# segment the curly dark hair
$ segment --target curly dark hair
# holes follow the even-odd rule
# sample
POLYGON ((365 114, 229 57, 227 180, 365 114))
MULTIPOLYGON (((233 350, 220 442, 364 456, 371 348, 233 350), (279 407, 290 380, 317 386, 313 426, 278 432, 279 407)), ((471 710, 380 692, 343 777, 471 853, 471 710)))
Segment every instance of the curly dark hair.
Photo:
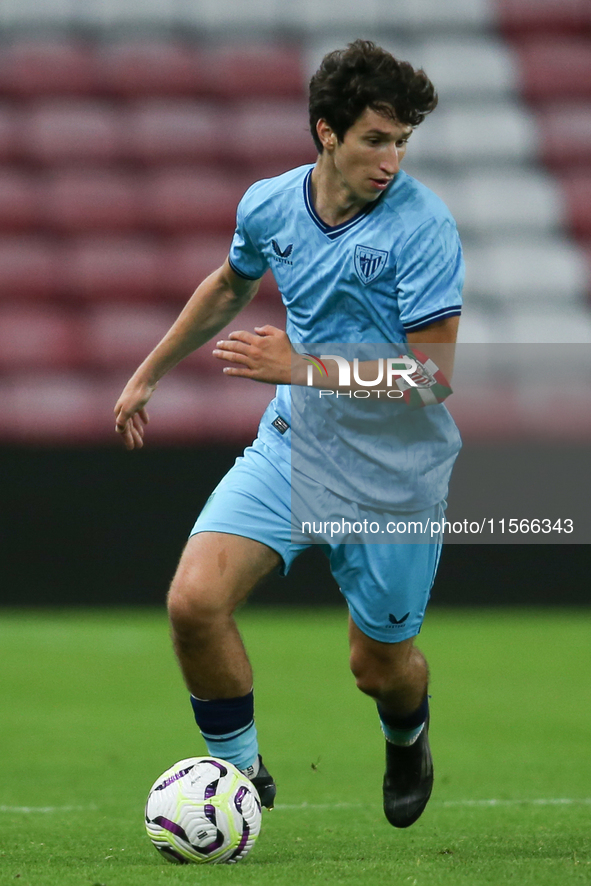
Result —
POLYGON ((348 45, 346 49, 333 51, 325 56, 319 68, 310 80, 309 95, 309 116, 311 133, 317 148, 321 154, 323 149, 316 131, 317 121, 322 118, 326 120, 341 143, 347 131, 368 107, 413 127, 417 126, 437 106, 438 98, 433 85, 422 69, 415 70, 410 63, 398 60, 388 52, 371 41, 358 39, 348 45))

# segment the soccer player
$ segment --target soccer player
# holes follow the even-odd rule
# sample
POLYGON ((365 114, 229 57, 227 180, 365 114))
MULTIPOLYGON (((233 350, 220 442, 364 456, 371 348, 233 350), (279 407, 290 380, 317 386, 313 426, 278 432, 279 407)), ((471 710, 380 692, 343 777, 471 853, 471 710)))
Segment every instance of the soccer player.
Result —
MULTIPOLYGON (((271 268, 287 310, 286 332, 271 326, 233 332, 226 341, 218 341, 212 354, 226 363, 225 374, 278 385, 277 394, 262 417, 257 438, 217 487, 198 518, 171 585, 168 603, 175 652, 191 696, 195 717, 210 754, 232 762, 252 779, 265 806, 273 806, 276 787, 260 756, 254 719, 252 670, 232 613, 261 579, 277 567, 285 571, 306 544, 293 542, 290 508, 291 386, 307 384, 306 342, 454 345, 460 313, 464 263, 454 221, 438 197, 399 168, 414 128, 435 108, 438 99, 428 76, 368 41, 359 40, 326 56, 310 83, 310 126, 318 152, 317 162, 250 186, 238 208, 236 230, 226 262, 201 283, 167 334, 131 377, 115 408, 116 428, 128 450, 143 446, 147 403, 166 372, 225 327, 256 294, 261 276, 271 268)), ((408 827, 420 816, 431 794, 433 770, 428 740, 428 667, 414 640, 419 631, 438 563, 441 539, 434 544, 326 544, 332 571, 349 605, 350 664, 359 689, 374 699, 386 741, 384 811, 392 826, 408 827)), ((389 480, 376 490, 364 481, 349 494, 360 498, 355 507, 377 506, 426 519, 442 514, 452 464, 460 446, 456 428, 443 403, 412 411, 397 405, 372 455, 389 480)), ((340 462, 338 430, 330 462, 345 484, 356 474, 340 462)), ((321 482, 338 495, 342 490, 328 468, 321 482)), ((449 376, 451 368, 444 357, 440 368, 449 376)), ((338 387, 332 376, 321 386, 338 387)))

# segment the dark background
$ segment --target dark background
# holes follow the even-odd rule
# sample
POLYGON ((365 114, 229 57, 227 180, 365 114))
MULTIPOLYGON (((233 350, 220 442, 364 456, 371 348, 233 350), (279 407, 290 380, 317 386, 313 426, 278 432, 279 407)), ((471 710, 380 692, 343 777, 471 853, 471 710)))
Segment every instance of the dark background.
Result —
MULTIPOLYGON (((240 452, 237 446, 208 448, 148 448, 130 453, 117 448, 68 448, 0 447, 0 602, 4 605, 162 605, 181 550, 196 516, 212 489, 240 452)), ((580 605, 589 603, 591 547, 583 544, 446 544, 433 596, 433 605, 580 605)), ((313 548, 297 560, 288 578, 272 575, 255 593, 254 600, 260 603, 293 604, 337 604, 341 599, 321 550, 313 548)), ((474 485, 479 452, 475 450, 456 464, 453 483, 474 485)), ((588 486, 587 449, 574 447, 570 453, 561 448, 560 457, 581 467, 581 498, 588 486)), ((510 447, 504 455, 496 446, 498 471, 513 456, 510 447)), ((539 464, 556 463, 556 453, 537 452, 539 464)), ((485 477, 489 493, 495 486, 494 475, 485 477)), ((485 446, 480 455, 489 457, 485 446)))

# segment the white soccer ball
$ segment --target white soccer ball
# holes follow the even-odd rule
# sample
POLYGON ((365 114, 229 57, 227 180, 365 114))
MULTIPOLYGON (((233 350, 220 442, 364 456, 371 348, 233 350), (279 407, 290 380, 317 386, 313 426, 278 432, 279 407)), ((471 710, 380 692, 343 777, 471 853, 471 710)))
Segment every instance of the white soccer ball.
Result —
POLYGON ((146 830, 153 844, 168 861, 179 863, 236 863, 250 852, 260 832, 262 816, 258 794, 251 781, 227 761, 211 757, 197 757, 182 760, 164 772, 151 788, 146 804, 145 817, 146 830))

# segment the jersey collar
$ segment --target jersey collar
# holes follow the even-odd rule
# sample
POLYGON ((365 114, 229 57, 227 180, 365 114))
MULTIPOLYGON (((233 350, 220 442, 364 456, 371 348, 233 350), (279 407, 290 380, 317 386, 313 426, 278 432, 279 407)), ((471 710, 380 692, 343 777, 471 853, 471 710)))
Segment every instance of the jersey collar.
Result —
POLYGON ((372 211, 383 197, 383 193, 374 201, 370 202, 362 209, 350 219, 338 225, 334 226, 329 225, 323 221, 317 213, 313 204, 311 179, 313 170, 313 167, 307 174, 304 180, 303 187, 305 205, 308 212, 313 221, 317 226, 329 239, 334 240, 358 224, 372 211))

